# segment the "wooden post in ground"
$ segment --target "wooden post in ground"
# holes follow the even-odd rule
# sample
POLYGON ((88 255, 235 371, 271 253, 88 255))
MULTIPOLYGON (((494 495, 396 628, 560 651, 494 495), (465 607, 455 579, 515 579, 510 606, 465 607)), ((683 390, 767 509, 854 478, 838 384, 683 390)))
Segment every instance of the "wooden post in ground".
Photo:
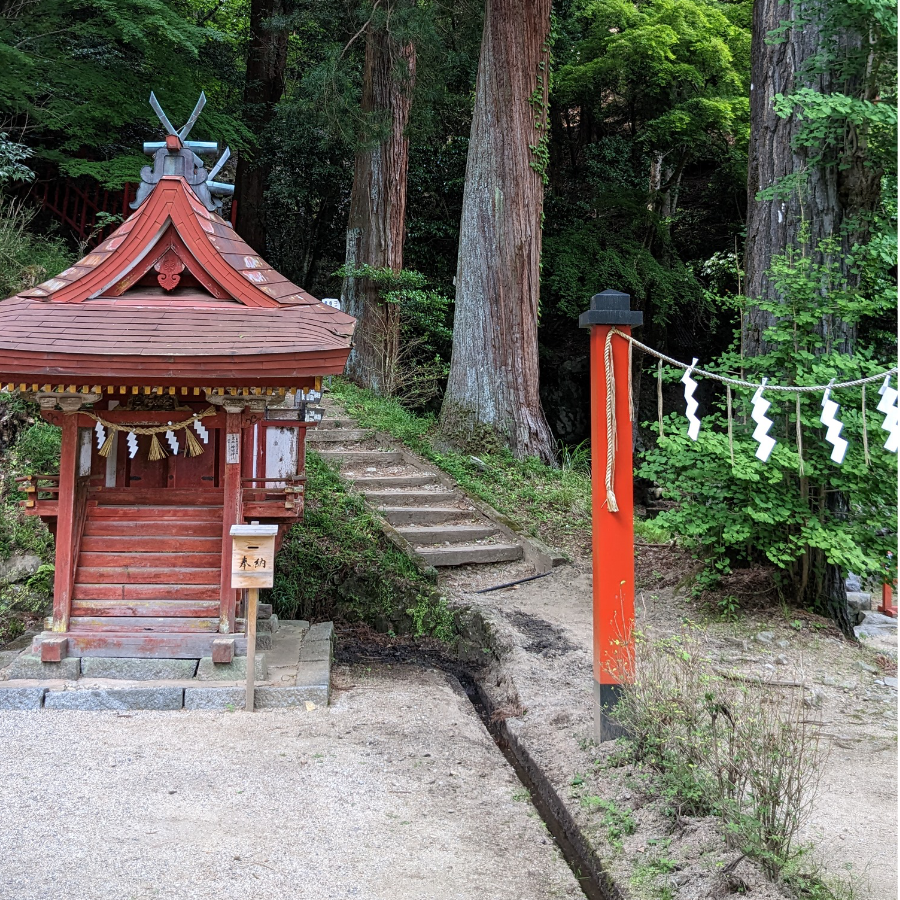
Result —
POLYGON ((609 714, 618 701, 623 680, 629 677, 633 664, 634 591, 632 426, 630 412, 629 342, 623 337, 610 333, 613 328, 630 335, 632 325, 642 325, 643 313, 631 311, 629 294, 608 290, 593 296, 590 309, 580 316, 579 325, 590 328, 591 377, 592 536, 593 578, 593 676, 594 737, 599 743, 622 735, 622 729, 609 714), (614 375, 611 392, 608 370, 614 375))
POLYGON ((255 679, 255 658, 259 588, 247 588, 247 599, 245 613, 247 625, 246 629, 247 639, 247 671, 246 688, 245 711, 254 711, 255 679))
POLYGON ((68 630, 76 561, 74 557, 75 497, 79 447, 78 440, 78 416, 74 414, 63 415, 61 426, 61 445, 55 562, 53 617, 53 632, 64 632, 68 630))
POLYGON ((226 408, 225 447, 225 459, 223 485, 223 535, 220 592, 220 633, 229 634, 235 632, 236 586, 232 584, 230 565, 232 554, 231 528, 242 521, 241 500, 241 410, 226 408))

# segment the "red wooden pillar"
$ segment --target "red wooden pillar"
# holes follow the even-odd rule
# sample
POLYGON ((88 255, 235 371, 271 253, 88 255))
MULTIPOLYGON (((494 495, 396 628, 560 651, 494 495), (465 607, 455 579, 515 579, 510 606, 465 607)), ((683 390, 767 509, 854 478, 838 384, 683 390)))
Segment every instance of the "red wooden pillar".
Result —
POLYGON ((233 412, 226 410, 225 445, 225 460, 223 484, 223 536, 221 560, 220 607, 220 617, 219 632, 225 634, 234 633, 237 593, 231 586, 231 571, 232 539, 230 533, 232 525, 242 522, 241 485, 242 411, 233 412))
POLYGON ((79 447, 77 413, 63 415, 61 427, 61 448, 59 482, 57 527, 55 538, 55 561, 53 623, 53 632, 66 632, 68 628, 74 580, 74 570, 76 562, 74 558, 75 497, 79 447))
POLYGON ((579 317, 580 327, 590 327, 591 382, 592 536, 593 578, 593 658, 594 736, 598 742, 613 739, 622 734, 622 729, 609 715, 618 700, 622 681, 629 676, 633 663, 634 591, 632 426, 630 419, 628 340, 613 333, 611 337, 615 422, 612 444, 614 467, 611 485, 617 511, 612 510, 607 483, 608 455, 608 384, 606 355, 607 339, 613 327, 628 335, 632 325, 642 325, 642 313, 630 311, 630 295, 608 290, 593 296, 590 309, 579 317))

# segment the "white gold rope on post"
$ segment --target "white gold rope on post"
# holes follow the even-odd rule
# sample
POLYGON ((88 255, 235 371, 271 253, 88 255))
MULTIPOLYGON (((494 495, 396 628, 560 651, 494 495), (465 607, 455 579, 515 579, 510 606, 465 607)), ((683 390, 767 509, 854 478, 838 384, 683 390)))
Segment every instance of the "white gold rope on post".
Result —
POLYGON ((606 434, 607 452, 605 478, 605 487, 607 503, 610 512, 619 512, 614 490, 616 438, 615 389, 615 379, 613 362, 612 341, 614 329, 610 329, 606 336, 604 351, 604 365, 606 384, 606 434))

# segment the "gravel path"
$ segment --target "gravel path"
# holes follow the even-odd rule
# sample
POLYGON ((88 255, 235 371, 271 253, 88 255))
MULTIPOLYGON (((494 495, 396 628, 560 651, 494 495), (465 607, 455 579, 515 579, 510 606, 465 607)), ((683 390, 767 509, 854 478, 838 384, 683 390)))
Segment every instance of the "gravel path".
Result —
POLYGON ((350 672, 355 685, 337 693, 331 709, 228 713, 0 712, 0 785, 8 812, 0 838, 0 897, 31 898, 273 898, 347 898, 520 900, 582 896, 518 782, 490 740, 467 701, 439 672, 350 672))

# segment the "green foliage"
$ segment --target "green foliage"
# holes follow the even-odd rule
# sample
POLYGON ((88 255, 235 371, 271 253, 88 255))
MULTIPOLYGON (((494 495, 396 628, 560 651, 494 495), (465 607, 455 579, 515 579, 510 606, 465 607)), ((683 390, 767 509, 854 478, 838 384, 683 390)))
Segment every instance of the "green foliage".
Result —
POLYGON ((615 849, 622 849, 622 837, 634 834, 636 830, 636 824, 630 810, 621 808, 614 801, 605 799, 598 796, 584 796, 581 801, 581 806, 588 810, 598 812, 602 814, 600 825, 606 829, 606 838, 615 849))
POLYGON ((60 238, 52 234, 38 236, 31 228, 34 212, 20 202, 6 197, 0 191, 0 299, 10 296, 35 285, 59 273, 74 261, 74 255, 60 238))
POLYGON ((334 397, 361 426, 387 432, 452 476, 463 489, 488 503, 509 519, 511 524, 562 548, 582 545, 590 530, 590 478, 583 465, 552 468, 532 457, 519 461, 506 450, 483 452, 476 458, 436 444, 437 433, 435 417, 416 415, 394 399, 379 397, 368 391, 336 378, 332 387, 334 397))
POLYGON ((280 617, 317 620, 331 618, 365 622, 381 629, 435 636, 446 641, 452 637, 452 617, 444 602, 410 559, 388 541, 358 495, 348 492, 337 473, 311 451, 307 457, 308 499, 304 521, 291 529, 276 559, 275 582, 270 594, 275 610, 280 617))
MULTIPOLYGON (((227 93, 218 87, 218 79, 227 80, 227 66, 215 65, 216 50, 229 42, 229 36, 215 28, 197 5, 150 0, 37 0, 13 5, 0 19, 0 109, 12 132, 27 127, 35 155, 54 161, 68 174, 90 174, 111 188, 136 179, 144 159, 134 154, 141 139, 157 136, 160 126, 146 101, 153 88, 172 120, 186 119, 203 87, 219 101, 227 93)), ((203 132, 236 148, 246 146, 251 137, 244 127, 228 114, 223 103, 212 102, 199 123, 194 136, 203 132)))
MULTIPOLYGON (((851 442, 842 465, 833 464, 820 420, 822 395, 817 393, 789 394, 769 392, 771 435, 779 441, 766 464, 754 458, 757 444, 752 437, 753 424, 744 418, 749 411, 749 392, 737 391, 732 463, 725 417, 721 411, 706 415, 696 443, 687 438, 680 415, 669 415, 664 438, 646 452, 638 473, 659 483, 678 506, 660 515, 659 521, 694 544, 708 561, 706 584, 735 565, 765 562, 781 570, 784 589, 792 598, 804 598, 823 573, 815 571, 813 550, 821 551, 828 563, 864 576, 884 575, 888 552, 896 549, 897 457, 883 450, 882 416, 872 409, 877 401, 877 385, 870 385, 867 394, 868 461, 864 450, 861 388, 842 389, 834 397, 841 405, 842 436, 851 442), (847 508, 835 508, 828 500, 839 493, 848 496, 847 508), (796 441, 798 415, 802 441, 799 451, 796 441)), ((860 278, 855 286, 841 276, 837 242, 827 240, 814 249, 806 245, 774 261, 772 272, 781 298, 758 304, 778 317, 765 336, 773 350, 751 361, 729 353, 718 362, 721 372, 743 371, 753 379, 768 377, 780 384, 810 385, 853 380, 882 371, 885 365, 870 348, 858 345, 853 357, 834 350, 828 330, 822 328, 823 315, 855 325, 881 312, 886 292, 872 289, 890 278, 885 271, 895 260, 861 252, 852 266, 860 278)))

